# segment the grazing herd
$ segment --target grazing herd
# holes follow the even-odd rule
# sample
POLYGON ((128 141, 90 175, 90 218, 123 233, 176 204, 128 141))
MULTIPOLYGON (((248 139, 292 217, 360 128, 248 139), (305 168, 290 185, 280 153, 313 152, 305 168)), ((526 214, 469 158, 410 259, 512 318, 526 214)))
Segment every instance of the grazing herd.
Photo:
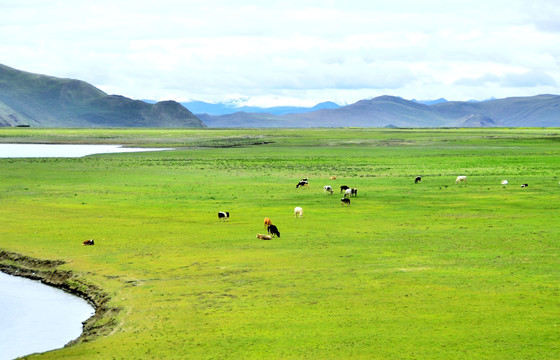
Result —
MULTIPOLYGON (((349 198, 353 196, 356 197, 357 195, 357 191, 359 191, 355 188, 350 188, 349 186, 345 185, 341 185, 340 188, 340 193, 343 193, 343 197, 341 200, 341 205, 345 205, 349 206, 351 202, 349 198)), ((332 195, 333 194, 333 190, 331 186, 329 185, 325 185, 324 188, 324 192, 332 195)), ((331 177, 331 179, 336 179, 336 177, 331 177)))
MULTIPOLYGON (((274 237, 280 237, 280 233, 277 226, 273 225, 270 218, 266 217, 264 219, 264 226, 267 230, 268 234, 262 234, 258 233, 256 237, 262 240, 270 240, 274 237)), ((357 197, 358 188, 351 188, 346 185, 340 185, 340 193, 344 193, 340 201, 341 205, 350 206, 351 202, 350 197, 357 197)), ((230 217, 230 213, 226 211, 218 211, 218 221, 226 222, 230 217)), ((294 208, 294 217, 300 219, 303 217, 303 208, 298 206, 294 208)), ((297 183, 296 188, 303 187, 309 188, 309 183, 307 178, 303 178, 297 183)), ((323 188, 325 194, 328 194, 332 195, 334 191, 331 185, 325 185, 323 188)), ((456 178, 455 183, 467 183, 467 176, 461 175, 456 178)), ((85 246, 94 245, 94 239, 84 240, 82 244, 85 246)), ((415 184, 422 182, 422 176, 416 176, 414 180, 415 184)), ((501 185, 507 185, 510 183, 505 179, 500 182, 501 185)), ((520 186, 524 188, 528 187, 528 183, 525 183, 520 186)), ((336 176, 332 176, 329 180, 336 180, 336 176)))
MULTIPOLYGON (((263 234, 257 233, 256 238, 262 240, 270 240, 276 237, 280 238, 280 232, 277 226, 273 224, 269 217, 264 217, 264 228, 267 229, 267 234, 263 234)), ((350 206, 350 197, 357 197, 357 189, 344 185, 340 186, 340 192, 344 194, 340 204, 350 206)), ((218 211, 218 221, 226 221, 230 218, 230 213, 226 211, 218 211)), ((303 208, 299 206, 294 208, 294 217, 300 220, 303 216, 303 208)), ((309 188, 309 183, 307 178, 303 178, 297 182, 296 188, 302 187, 309 188)), ((333 195, 333 188, 329 185, 325 185, 323 188, 325 193, 333 195)), ((329 180, 336 180, 336 176, 331 176, 329 180)))
MULTIPOLYGON (((268 234, 262 234, 258 233, 255 237, 261 240, 270 240, 276 237, 280 238, 280 232, 277 226, 273 224, 270 218, 266 217, 264 219, 264 226, 268 234)), ((340 185, 340 193, 344 194, 340 201, 341 205, 351 206, 351 197, 357 197, 358 189, 356 188, 352 188, 346 185, 340 185)), ((297 182, 296 188, 305 187, 307 190, 309 187, 309 182, 307 178, 303 178, 297 182)), ((299 206, 294 208, 294 217, 300 220, 303 216, 303 208, 299 206)), ((221 211, 218 214, 218 221, 227 221, 230 215, 229 212, 221 211)), ((467 183, 467 176, 461 175, 456 177, 455 184, 463 183, 467 183)), ((323 188, 324 193, 332 195, 334 191, 332 185, 325 185, 323 188)), ((417 184, 422 181, 422 177, 417 175, 414 179, 414 183, 417 184)), ((505 185, 509 184, 508 180, 502 180, 500 184, 505 185)), ((521 184, 522 188, 528 187, 528 184, 521 184)), ((336 180, 335 175, 329 179, 332 180, 336 180)), ((89 243, 84 242, 84 245, 90 245, 89 243)), ((93 244, 93 240, 91 240, 91 246, 93 244)))

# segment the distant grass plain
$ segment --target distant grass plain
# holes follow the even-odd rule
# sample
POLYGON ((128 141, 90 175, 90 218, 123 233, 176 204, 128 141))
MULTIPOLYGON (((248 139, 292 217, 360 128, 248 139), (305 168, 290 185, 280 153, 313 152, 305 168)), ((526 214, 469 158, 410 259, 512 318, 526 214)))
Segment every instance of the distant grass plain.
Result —
POLYGON ((43 259, 60 259, 68 263, 59 266, 104 289, 111 297, 111 305, 120 308, 112 334, 31 358, 56 359, 560 359, 560 129, 152 129, 28 129, 0 128, 0 143, 102 143, 176 148, 172 151, 99 155, 77 158, 29 159, 0 159, 0 249, 43 259), (269 241, 257 240, 256 233, 264 233, 263 217, 270 217, 282 236, 269 241), (340 205, 340 184, 359 189, 350 206, 340 205), (230 221, 218 222, 217 211, 230 211, 230 221), (309 178, 309 188, 295 188, 299 178, 309 178), (303 219, 294 218, 293 207, 304 207, 303 219), (455 184, 456 175, 467 175, 468 184, 455 184), (334 195, 323 193, 323 185, 333 185, 334 195), (96 246, 81 246, 83 240, 94 238, 96 246), (422 182, 414 184, 414 176, 422 176, 422 182))

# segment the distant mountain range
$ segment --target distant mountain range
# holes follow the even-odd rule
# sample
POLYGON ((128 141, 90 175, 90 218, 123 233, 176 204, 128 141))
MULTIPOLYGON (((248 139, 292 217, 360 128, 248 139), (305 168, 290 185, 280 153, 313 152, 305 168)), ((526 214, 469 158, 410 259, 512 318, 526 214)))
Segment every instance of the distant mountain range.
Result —
POLYGON ((515 97, 478 102, 474 101, 460 102, 456 101, 436 100, 430 105, 393 96, 382 96, 331 109, 325 109, 278 116, 268 113, 252 113, 240 112, 223 115, 196 114, 208 127, 556 127, 560 126, 560 95, 539 95, 530 97, 515 97))
POLYGON ((266 108, 251 106, 237 106, 236 104, 224 103, 210 103, 199 101, 192 101, 190 102, 181 102, 181 104, 196 114, 221 115, 230 114, 238 112, 253 113, 263 113, 263 112, 274 115, 283 115, 297 113, 304 113, 326 109, 335 109, 341 106, 333 102, 326 102, 320 103, 312 107, 304 107, 286 106, 270 107, 266 108))
MULTIPOLYGON (((219 115, 225 115, 237 113, 264 113, 274 115, 282 115, 313 112, 319 110, 336 109, 342 106, 330 101, 320 103, 312 107, 283 106, 271 107, 244 106, 240 106, 237 101, 210 103, 201 101, 180 102, 180 103, 192 112, 196 114, 205 114, 214 116, 219 115)), ((436 100, 417 100, 413 99, 412 101, 423 104, 431 105, 448 101, 445 99, 441 98, 436 100)), ((143 100, 149 103, 156 103, 154 100, 143 100)))
POLYGON ((262 108, 220 103, 214 104, 197 101, 182 103, 171 101, 158 102, 134 100, 118 95, 108 95, 88 83, 78 80, 57 78, 20 71, 0 64, 0 126, 69 127, 286 127, 560 127, 560 95, 540 95, 536 96, 461 102, 442 99, 424 101, 408 100, 392 96, 383 96, 359 101, 350 105, 340 106, 332 102, 325 102, 309 108, 286 106, 282 107, 262 108))
POLYGON ((164 101, 153 104, 116 95, 109 95, 89 84, 80 80, 64 79, 20 71, 0 64, 0 126, 66 127, 205 127, 203 123, 187 109, 175 101, 164 101))

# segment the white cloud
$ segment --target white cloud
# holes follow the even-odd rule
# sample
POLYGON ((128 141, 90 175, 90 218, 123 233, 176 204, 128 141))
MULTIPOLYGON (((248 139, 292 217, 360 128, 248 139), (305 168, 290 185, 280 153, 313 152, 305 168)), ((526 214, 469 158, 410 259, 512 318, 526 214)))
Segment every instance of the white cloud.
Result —
POLYGON ((261 103, 297 102, 310 104, 331 99, 343 103, 384 94, 423 99, 443 97, 460 100, 529 95, 545 92, 557 93, 560 80, 560 30, 557 25, 560 4, 543 0, 471 0, 468 4, 445 1, 397 1, 379 3, 375 1, 288 1, 272 3, 243 0, 232 2, 213 0, 107 1, 0 1, 0 62, 22 70, 85 80, 107 92, 138 98, 217 101, 234 96, 246 96, 261 103))
POLYGON ((556 81, 549 75, 542 71, 530 71, 525 73, 519 74, 507 74, 500 83, 506 87, 512 87, 516 88, 523 87, 551 86, 553 87, 557 85, 556 81))

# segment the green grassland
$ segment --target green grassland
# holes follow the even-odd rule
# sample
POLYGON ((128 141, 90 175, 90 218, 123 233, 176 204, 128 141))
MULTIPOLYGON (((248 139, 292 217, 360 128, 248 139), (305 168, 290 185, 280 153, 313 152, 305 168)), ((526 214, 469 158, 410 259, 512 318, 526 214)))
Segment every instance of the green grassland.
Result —
POLYGON ((0 159, 0 249, 39 258, 66 260, 60 269, 71 270, 109 294, 112 306, 120 308, 112 333, 35 357, 43 359, 544 359, 560 359, 560 129, 201 129, 193 130, 127 129, 96 130, 0 129, 0 142, 117 143, 130 145, 174 147, 171 151, 99 155, 75 159, 0 159), (263 217, 270 217, 282 235, 270 241, 257 240, 256 233, 264 233, 263 217), (341 206, 338 186, 347 185, 359 189, 350 206, 341 206), (218 222, 217 211, 230 211, 230 221, 218 222), (309 188, 295 188, 299 178, 309 177, 309 188), (304 207, 303 219, 294 218, 293 207, 304 207), (456 175, 468 175, 468 184, 455 184, 456 175), (335 194, 324 194, 323 185, 333 185, 335 194), (96 246, 81 246, 83 240, 95 238, 96 246), (416 175, 424 177, 420 184, 413 183, 416 175))

